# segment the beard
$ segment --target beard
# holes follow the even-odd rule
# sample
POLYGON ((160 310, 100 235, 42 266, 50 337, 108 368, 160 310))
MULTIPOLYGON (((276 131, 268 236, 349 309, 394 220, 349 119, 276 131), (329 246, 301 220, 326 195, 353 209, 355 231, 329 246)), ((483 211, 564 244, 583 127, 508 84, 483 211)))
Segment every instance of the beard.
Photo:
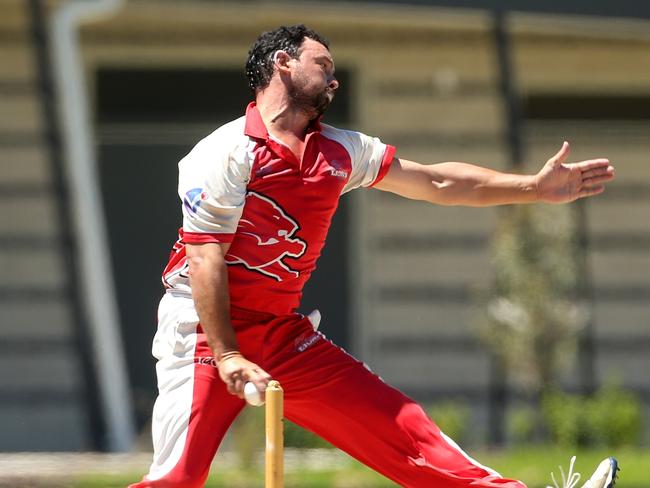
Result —
POLYGON ((288 92, 289 99, 293 107, 308 115, 311 120, 319 117, 324 114, 334 97, 334 91, 327 87, 319 92, 314 93, 310 93, 305 90, 308 81, 302 77, 298 77, 297 81, 288 92))

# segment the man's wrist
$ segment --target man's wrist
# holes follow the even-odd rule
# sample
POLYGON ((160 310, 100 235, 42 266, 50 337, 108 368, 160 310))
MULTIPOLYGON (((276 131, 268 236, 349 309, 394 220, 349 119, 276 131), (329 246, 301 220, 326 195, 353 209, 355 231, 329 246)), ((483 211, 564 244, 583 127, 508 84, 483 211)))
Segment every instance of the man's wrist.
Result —
POLYGON ((541 198, 539 190, 538 175, 530 175, 528 179, 526 187, 526 191, 531 195, 533 202, 541 202, 541 198))
POLYGON ((243 357, 243 356, 240 351, 236 350, 229 350, 221 352, 215 358, 217 365, 218 368, 223 362, 236 357, 243 357))

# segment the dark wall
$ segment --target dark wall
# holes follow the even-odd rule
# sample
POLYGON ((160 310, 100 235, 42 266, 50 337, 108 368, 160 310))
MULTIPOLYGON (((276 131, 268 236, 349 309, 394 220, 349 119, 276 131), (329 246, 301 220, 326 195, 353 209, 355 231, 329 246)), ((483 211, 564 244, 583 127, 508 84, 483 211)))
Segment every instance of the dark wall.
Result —
POLYGON ((135 404, 137 425, 141 427, 149 418, 156 391, 156 383, 153 359, 150 352, 152 339, 156 329, 157 319, 157 305, 163 292, 161 274, 172 246, 177 237, 177 229, 180 225, 181 214, 175 189, 177 184, 177 161, 188 151, 186 146, 158 146, 102 145, 99 152, 101 185, 107 221, 110 247, 125 350, 133 398, 135 404))

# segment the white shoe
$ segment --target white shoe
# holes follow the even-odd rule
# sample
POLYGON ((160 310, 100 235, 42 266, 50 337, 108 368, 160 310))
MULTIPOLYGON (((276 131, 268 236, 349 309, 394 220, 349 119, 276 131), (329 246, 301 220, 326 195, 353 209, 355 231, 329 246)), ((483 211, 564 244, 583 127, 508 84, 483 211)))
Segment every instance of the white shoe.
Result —
POLYGON ((612 488, 616 484, 617 472, 619 469, 617 459, 610 457, 601 462, 589 480, 584 484, 582 488, 612 488))
MULTIPOLYGON (((604 460, 600 463, 591 477, 581 488, 610 488, 614 487, 617 478, 618 464, 615 458, 611 457, 604 460)), ((568 473, 565 475, 563 468, 559 466, 560 472, 562 476, 562 486, 558 485, 553 472, 551 475, 555 488, 576 488, 581 477, 579 473, 574 473, 573 469, 576 458, 574 455, 571 459, 568 473)), ((550 486, 546 488, 554 488, 550 486)))

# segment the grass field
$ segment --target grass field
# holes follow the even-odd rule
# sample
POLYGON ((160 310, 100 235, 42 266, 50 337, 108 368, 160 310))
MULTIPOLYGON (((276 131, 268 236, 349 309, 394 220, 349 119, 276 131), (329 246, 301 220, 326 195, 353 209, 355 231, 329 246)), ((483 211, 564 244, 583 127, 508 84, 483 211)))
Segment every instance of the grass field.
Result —
MULTIPOLYGON (((544 488, 551 481, 549 472, 554 469, 559 475, 557 466, 561 464, 566 470, 572 452, 554 447, 528 447, 506 451, 481 451, 472 453, 480 462, 493 468, 506 476, 522 480, 528 484, 529 488, 544 488)), ((396 485, 349 458, 342 456, 336 466, 328 466, 321 468, 304 469, 300 464, 291 466, 286 475, 286 488, 375 488, 392 487, 396 485)), ((130 483, 139 479, 142 473, 136 472, 126 472, 117 474, 79 474, 72 477, 58 476, 51 476, 47 479, 29 478, 0 481, 0 486, 16 488, 123 488, 130 483)), ((624 449, 613 453, 618 459, 622 468, 621 475, 617 488, 650 488, 650 450, 624 449)), ((263 473, 261 469, 239 469, 233 466, 225 466, 219 469, 217 464, 217 468, 205 486, 215 488, 263 488, 263 473)), ((590 451, 575 452, 578 457, 576 468, 586 476, 590 475, 596 464, 611 453, 604 451, 590 451)))

